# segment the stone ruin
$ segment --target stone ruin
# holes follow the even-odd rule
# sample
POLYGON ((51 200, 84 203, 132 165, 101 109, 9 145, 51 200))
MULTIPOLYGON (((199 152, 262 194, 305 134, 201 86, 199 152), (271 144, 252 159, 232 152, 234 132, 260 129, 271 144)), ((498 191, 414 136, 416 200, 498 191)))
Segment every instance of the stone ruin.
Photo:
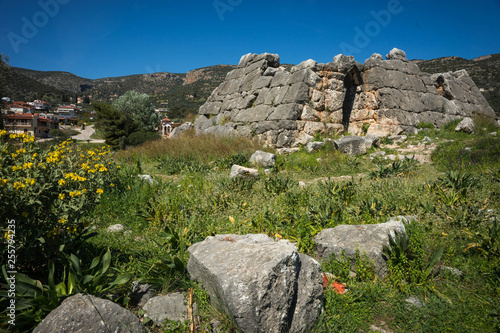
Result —
POLYGON ((386 56, 386 60, 379 54, 374 54, 362 64, 356 61, 353 56, 336 55, 332 62, 325 64, 307 60, 288 70, 280 66, 279 56, 275 54, 247 54, 242 57, 237 68, 227 74, 225 81, 216 88, 206 102, 199 110, 199 115, 194 125, 197 134, 207 134, 227 136, 235 135, 247 137, 256 137, 264 143, 274 147, 292 147, 307 143, 315 133, 335 133, 348 132, 355 135, 364 133, 382 136, 416 132, 419 122, 431 123, 438 127, 457 118, 471 117, 480 114, 495 119, 495 113, 465 70, 432 75, 420 71, 417 65, 407 60, 405 52, 395 48, 386 56))

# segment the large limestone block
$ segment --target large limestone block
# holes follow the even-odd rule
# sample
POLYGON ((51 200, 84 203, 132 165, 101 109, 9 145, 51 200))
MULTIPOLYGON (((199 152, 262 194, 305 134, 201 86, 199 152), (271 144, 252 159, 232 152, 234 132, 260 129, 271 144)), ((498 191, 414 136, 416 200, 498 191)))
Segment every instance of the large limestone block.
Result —
POLYGON ((270 114, 274 111, 274 108, 266 105, 259 105, 252 108, 245 109, 238 112, 238 114, 232 119, 236 122, 254 122, 263 121, 267 119, 270 114))
POLYGON ((275 110, 269 115, 268 120, 294 120, 298 119, 300 115, 301 115, 303 110, 303 106, 299 104, 282 104, 275 108, 275 110))
POLYGON ((213 237, 207 237, 203 242, 197 243, 189 248, 190 258, 188 265, 189 274, 194 279, 200 281, 214 302, 219 302, 220 307, 229 312, 242 332, 302 332, 313 326, 320 312, 322 295, 320 266, 313 259, 299 255, 296 248, 290 242, 282 240, 276 242, 265 235, 218 235, 213 237))
POLYGON ((350 258, 353 265, 354 263, 356 250, 359 249, 361 255, 366 254, 370 260, 374 262, 376 274, 383 278, 387 273, 387 266, 382 254, 382 249, 383 245, 389 246, 389 233, 394 237, 395 233, 406 233, 405 227, 403 222, 410 222, 414 218, 398 216, 400 217, 392 218, 388 222, 379 224, 363 225, 342 225, 329 229, 325 229, 318 234, 315 239, 317 246, 316 248, 318 256, 324 259, 330 258, 333 253, 338 258, 344 250, 346 256, 350 258))
POLYGON ((389 60, 399 60, 405 62, 407 62, 408 61, 406 55, 406 53, 402 50, 395 48, 394 48, 386 55, 386 59, 389 60))
POLYGON ((290 86, 285 97, 284 98, 283 103, 298 103, 300 104, 308 101, 309 99, 309 88, 305 83, 301 82, 300 82, 290 86))
POLYGON ((140 332, 147 333, 147 330, 136 316, 129 311, 121 307, 117 304, 108 300, 104 300, 90 295, 78 294, 68 298, 62 302, 60 306, 50 312, 48 316, 35 328, 34 333, 58 332, 59 333, 81 333, 92 332, 99 333, 114 332, 119 333, 140 332))

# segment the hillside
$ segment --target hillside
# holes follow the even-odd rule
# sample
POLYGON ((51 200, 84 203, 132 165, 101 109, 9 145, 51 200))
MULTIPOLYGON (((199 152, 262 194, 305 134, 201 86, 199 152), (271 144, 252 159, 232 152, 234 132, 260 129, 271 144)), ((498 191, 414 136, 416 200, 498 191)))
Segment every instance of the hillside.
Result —
POLYGON ((129 90, 133 90, 151 95, 158 106, 168 105, 173 112, 171 116, 175 118, 181 118, 190 113, 196 113, 198 108, 202 105, 214 89, 222 82, 229 71, 236 67, 233 65, 217 65, 193 70, 185 74, 176 74, 165 72, 149 74, 144 74, 96 79, 86 79, 68 72, 52 71, 38 71, 14 67, 10 69, 8 96, 17 100, 31 100, 35 98, 42 98, 52 102, 59 102, 74 96, 90 96, 93 100, 111 101, 122 95, 129 90))
POLYGON ((469 60, 457 57, 446 57, 429 60, 412 60, 412 62, 416 63, 422 71, 430 73, 438 73, 458 70, 463 69, 467 70, 467 71, 478 87, 484 89, 484 95, 498 116, 500 116, 500 54, 493 54, 480 57, 469 60))

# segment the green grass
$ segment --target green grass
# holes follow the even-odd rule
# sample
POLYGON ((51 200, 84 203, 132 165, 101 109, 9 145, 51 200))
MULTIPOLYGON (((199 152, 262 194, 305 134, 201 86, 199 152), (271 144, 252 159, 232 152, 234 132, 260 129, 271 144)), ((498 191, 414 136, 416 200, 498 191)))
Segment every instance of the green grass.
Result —
POLYGON ((406 172, 390 173, 383 177, 367 177, 376 167, 367 155, 356 159, 344 156, 328 146, 319 152, 309 153, 303 150, 289 156, 278 156, 278 165, 267 176, 262 171, 259 180, 248 182, 228 179, 231 163, 244 163, 259 146, 250 141, 188 136, 180 139, 146 143, 143 147, 130 149, 117 155, 125 170, 121 188, 103 194, 100 204, 86 218, 98 235, 89 240, 85 258, 91 258, 108 247, 113 252, 113 266, 120 272, 131 272, 135 279, 151 282, 160 293, 194 290, 201 317, 200 331, 207 329, 210 321, 215 318, 222 323, 224 332, 236 332, 231 316, 217 309, 202 289, 187 277, 187 248, 209 236, 230 233, 242 234, 261 233, 295 242, 300 252, 315 256, 314 236, 324 229, 343 224, 368 224, 385 222, 392 216, 413 215, 418 217, 418 227, 413 240, 418 258, 401 266, 416 276, 429 264, 436 250, 444 246, 442 258, 427 277, 419 279, 398 274, 395 268, 383 281, 366 274, 351 279, 341 261, 323 262, 323 269, 333 272, 350 291, 342 295, 326 290, 324 303, 325 309, 313 332, 369 332, 372 325, 394 332, 498 332, 500 279, 499 237, 492 232, 492 218, 500 218, 500 191, 499 138, 487 136, 470 136, 441 129, 409 138, 417 141, 428 135, 441 145, 433 155, 434 164, 414 166, 406 172), (138 179, 137 173, 151 172, 159 183, 152 186, 138 179), (105 231, 108 225, 122 223, 129 232, 112 234, 105 231), (421 308, 412 307, 404 301, 411 295, 419 297, 425 305, 421 308), (441 271, 440 266, 455 267, 464 273, 460 277, 441 271), (363 175, 338 181, 328 177, 363 175), (471 147, 471 155, 459 154, 466 147, 471 147), (299 186, 299 181, 311 180, 305 187, 299 186), (455 142, 442 142, 446 135, 455 142))

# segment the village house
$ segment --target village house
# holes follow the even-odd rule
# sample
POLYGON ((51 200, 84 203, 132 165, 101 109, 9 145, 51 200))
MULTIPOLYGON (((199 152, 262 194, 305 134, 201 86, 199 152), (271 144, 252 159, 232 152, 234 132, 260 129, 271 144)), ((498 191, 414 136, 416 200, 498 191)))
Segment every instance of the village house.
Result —
POLYGON ((28 133, 36 137, 41 138, 45 138, 50 137, 50 130, 59 128, 59 123, 57 120, 49 118, 43 116, 39 113, 11 113, 3 116, 4 125, 5 129, 8 133, 17 134, 22 134, 20 133, 28 134, 28 133))
POLYGON ((34 113, 35 111, 35 107, 32 105, 31 104, 20 101, 16 101, 14 102, 8 106, 8 111, 15 113, 21 113, 19 114, 26 113, 34 113))
POLYGON ((44 101, 40 100, 36 100, 33 102, 33 106, 34 106, 36 111, 46 111, 50 110, 51 105, 48 103, 44 101))

